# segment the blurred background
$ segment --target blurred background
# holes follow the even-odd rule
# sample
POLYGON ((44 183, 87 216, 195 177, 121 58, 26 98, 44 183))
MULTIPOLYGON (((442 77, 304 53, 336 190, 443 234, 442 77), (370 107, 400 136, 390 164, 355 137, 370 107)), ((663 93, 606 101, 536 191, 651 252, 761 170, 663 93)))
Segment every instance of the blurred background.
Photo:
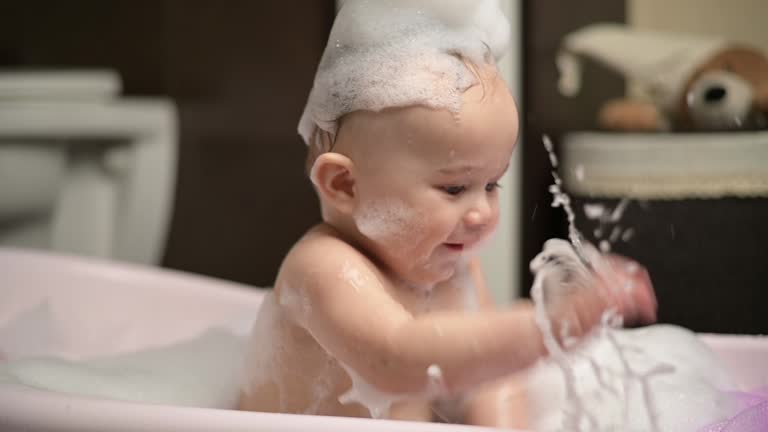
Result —
MULTIPOLYGON (((231 0, 94 1, 8 0, 0 3, 0 245, 55 250, 161 266, 261 286, 270 286, 286 251, 319 217, 318 203, 302 169, 305 147, 295 130, 336 12, 334 0, 309 0, 298 2, 231 0)), ((497 298, 504 302, 527 294, 531 283, 528 264, 546 239, 567 234, 564 214, 551 206, 549 159, 541 143, 543 134, 551 136, 562 158, 561 173, 574 196, 580 226, 588 240, 647 264, 659 294, 660 321, 680 324, 701 332, 768 333, 768 247, 768 172, 768 134, 757 96, 768 77, 757 61, 740 68, 705 65, 710 56, 675 70, 683 88, 692 92, 702 73, 721 68, 729 73, 724 82, 704 83, 703 96, 749 93, 749 121, 709 127, 666 112, 648 121, 650 97, 638 98, 644 104, 610 112, 619 124, 605 121, 606 102, 633 95, 633 70, 623 66, 649 57, 648 63, 670 61, 627 48, 611 55, 606 38, 581 48, 581 92, 569 97, 559 90, 556 60, 569 34, 597 23, 613 23, 630 30, 673 32, 705 40, 713 36, 768 52, 768 4, 762 0, 673 0, 582 0, 576 3, 551 0, 504 0, 514 28, 512 52, 503 69, 521 105, 522 141, 505 191, 506 216, 497 246, 486 256, 497 298), (716 168, 685 175, 701 142, 708 142, 700 163, 716 168), (618 207, 623 217, 613 220, 586 213, 588 204, 609 214, 618 207), (677 172, 689 182, 669 190, 669 172, 677 172), (607 173, 599 179, 589 175, 602 169, 607 173)), ((687 115, 697 107, 684 106, 687 115)))
POLYGON ((214 276, 260 286, 271 285, 282 257, 305 230, 320 219, 314 192, 303 173, 304 145, 295 131, 335 14, 333 1, 307 1, 297 8, 293 2, 211 1, 102 1, 76 0, 71 2, 41 1, 7 1, 0 3, 0 67, 50 70, 107 69, 117 72, 123 88, 118 98, 130 100, 163 99, 173 103, 178 121, 177 155, 170 210, 162 248, 155 260, 161 266, 214 276))
MULTIPOLYGON (((727 4, 714 0, 649 0, 560 2, 553 0, 523 1, 523 77, 524 107, 523 196, 521 207, 523 262, 536 254, 545 238, 567 236, 564 212, 551 208, 548 187, 553 181, 545 172, 550 160, 541 144, 542 134, 549 134, 557 145, 562 163, 560 173, 574 198, 578 229, 596 246, 607 240, 613 251, 633 257, 648 267, 657 291, 660 321, 679 324, 701 332, 768 333, 768 316, 761 305, 768 304, 768 225, 766 179, 768 140, 764 118, 768 73, 764 56, 768 49, 768 30, 760 23, 768 14, 768 3, 757 0, 740 0, 727 4), (761 64, 745 67, 760 78, 752 86, 762 101, 761 121, 741 127, 704 124, 698 126, 673 124, 656 128, 633 125, 608 127, 600 116, 606 102, 632 94, 632 78, 644 78, 645 68, 653 69, 706 47, 711 38, 723 39, 726 51, 731 44, 757 49, 763 57, 761 64), (574 50, 584 52, 581 91, 574 97, 565 97, 558 89, 558 69, 554 61, 569 34, 596 23, 619 23, 634 31, 665 32, 674 36, 647 45, 628 38, 625 46, 611 52, 610 41, 576 40, 574 50), (585 204, 602 205, 607 212, 619 208, 619 220, 585 214, 585 204), (664 51, 679 43, 679 52, 664 51)), ((718 55, 714 47, 685 65, 670 66, 678 73, 684 70, 689 90, 694 80, 706 58, 718 55)), ((714 65, 714 69, 739 69, 738 58, 730 65, 714 65)), ((522 272, 523 290, 531 284, 530 273, 522 272)), ((745 98, 747 104, 758 105, 751 98, 745 98)))

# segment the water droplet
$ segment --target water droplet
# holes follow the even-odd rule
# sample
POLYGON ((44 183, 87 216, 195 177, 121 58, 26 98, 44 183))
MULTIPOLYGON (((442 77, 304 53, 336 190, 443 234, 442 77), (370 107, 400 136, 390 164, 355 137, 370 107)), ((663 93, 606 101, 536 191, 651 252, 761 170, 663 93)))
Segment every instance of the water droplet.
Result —
POLYGON ((600 219, 605 213, 605 207, 601 204, 585 204, 583 207, 584 212, 586 217, 591 220, 600 219))
POLYGON ((612 230, 612 231, 609 237, 609 241, 614 244, 619 238, 622 232, 620 226, 615 226, 612 230))

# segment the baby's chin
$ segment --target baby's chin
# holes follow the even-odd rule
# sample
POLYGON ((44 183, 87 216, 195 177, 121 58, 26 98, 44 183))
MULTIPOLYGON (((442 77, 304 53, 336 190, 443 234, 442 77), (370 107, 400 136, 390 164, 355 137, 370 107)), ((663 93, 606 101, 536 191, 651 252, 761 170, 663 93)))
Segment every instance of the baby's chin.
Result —
POLYGON ((421 286, 426 288, 430 288, 437 284, 445 282, 453 278, 456 273, 458 268, 464 261, 459 255, 454 257, 435 259, 420 263, 408 270, 408 274, 404 279, 414 286, 421 286))
POLYGON ((432 271, 427 272, 423 271, 416 275, 409 276, 406 280, 408 285, 427 292, 436 286, 449 280, 453 277, 456 272, 454 268, 441 273, 439 273, 432 271))

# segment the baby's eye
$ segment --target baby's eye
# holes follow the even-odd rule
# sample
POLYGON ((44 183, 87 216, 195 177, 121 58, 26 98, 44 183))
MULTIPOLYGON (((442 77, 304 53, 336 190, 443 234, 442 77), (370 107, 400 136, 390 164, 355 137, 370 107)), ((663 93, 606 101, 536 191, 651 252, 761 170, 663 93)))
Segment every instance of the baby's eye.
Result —
POLYGON ((499 188, 501 188, 501 185, 497 182, 492 182, 494 183, 490 183, 485 186, 485 190, 488 192, 491 192, 499 188))
POLYGON ((466 190, 466 186, 458 186, 452 185, 450 186, 442 186, 441 189, 446 193, 450 195, 458 195, 466 190))

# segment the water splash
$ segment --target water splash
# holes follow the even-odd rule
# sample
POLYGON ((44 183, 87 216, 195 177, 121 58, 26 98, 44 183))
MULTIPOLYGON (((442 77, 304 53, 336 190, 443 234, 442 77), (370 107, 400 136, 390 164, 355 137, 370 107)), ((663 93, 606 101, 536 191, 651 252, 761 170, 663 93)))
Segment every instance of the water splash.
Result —
MULTIPOLYGON (((562 181, 557 172, 558 162, 551 140, 545 134, 543 143, 549 155, 554 183, 549 189, 553 196, 552 207, 562 207, 567 216, 569 237, 573 254, 563 248, 548 255, 547 248, 535 258, 532 267, 536 274, 531 293, 535 306, 537 324, 542 334, 544 343, 552 361, 561 369, 564 380, 567 406, 564 413, 562 430, 593 432, 601 430, 599 413, 593 412, 585 402, 587 396, 579 392, 579 380, 574 371, 573 362, 576 358, 576 354, 566 353, 573 343, 568 334, 569 322, 561 322, 561 344, 553 333, 554 318, 550 316, 546 299, 557 294, 546 291, 564 289, 566 284, 579 289, 591 289, 590 286, 579 287, 576 283, 562 282, 570 279, 557 273, 581 263, 591 273, 595 271, 595 265, 599 265, 601 272, 613 270, 601 263, 600 255, 592 250, 589 254, 575 223, 576 219, 569 196, 562 189, 562 181), (557 285, 547 284, 549 280, 557 281, 557 285)), ((623 423, 619 430, 629 430, 629 396, 635 385, 640 387, 645 414, 651 432, 660 432, 654 396, 650 386, 651 378, 676 371, 673 366, 657 362, 644 372, 635 371, 628 360, 628 354, 642 352, 642 348, 620 344, 613 330, 622 326, 622 318, 613 309, 603 313, 598 333, 591 335, 607 341, 619 360, 621 370, 615 371, 603 369, 597 360, 584 353, 577 354, 586 356, 601 390, 615 398, 623 398, 623 423), (606 378, 609 374, 617 378, 617 386, 606 378)), ((591 207, 587 213, 614 222, 619 221, 629 201, 623 200, 616 208, 609 212, 599 207, 591 207)), ((627 289, 616 284, 616 278, 608 277, 609 289, 627 289)), ((621 229, 615 226, 610 236, 615 242, 622 234, 621 229)), ((609 429, 614 430, 619 425, 612 425, 609 429)))
POLYGON ((427 379, 426 388, 421 392, 397 394, 388 393, 380 390, 368 382, 352 368, 344 364, 340 363, 352 381, 352 385, 350 389, 339 396, 338 401, 343 404, 357 403, 368 409, 372 419, 388 419, 392 406, 399 402, 428 399, 433 399, 445 395, 447 391, 441 368, 436 364, 429 365, 425 372, 427 379))
POLYGON ((625 212, 631 200, 627 198, 622 198, 618 204, 612 209, 602 204, 590 203, 584 204, 583 209, 586 219, 598 221, 598 225, 593 232, 595 239, 600 240, 599 245, 601 251, 605 253, 610 252, 614 244, 620 240, 626 242, 630 240, 634 235, 634 228, 623 228, 619 223, 625 212), (603 236, 610 232, 606 238, 603 236))
POLYGON ((571 205, 570 197, 562 190, 562 180, 557 172, 558 166, 558 160, 554 150, 554 147, 549 137, 544 134, 543 139, 544 145, 548 153, 552 169, 551 173, 555 182, 549 188, 550 193, 552 193, 553 197, 552 207, 562 207, 566 213, 568 222, 568 236, 578 256, 587 267, 591 269, 591 264, 584 251, 581 233, 576 229, 575 222, 576 217, 571 205))

